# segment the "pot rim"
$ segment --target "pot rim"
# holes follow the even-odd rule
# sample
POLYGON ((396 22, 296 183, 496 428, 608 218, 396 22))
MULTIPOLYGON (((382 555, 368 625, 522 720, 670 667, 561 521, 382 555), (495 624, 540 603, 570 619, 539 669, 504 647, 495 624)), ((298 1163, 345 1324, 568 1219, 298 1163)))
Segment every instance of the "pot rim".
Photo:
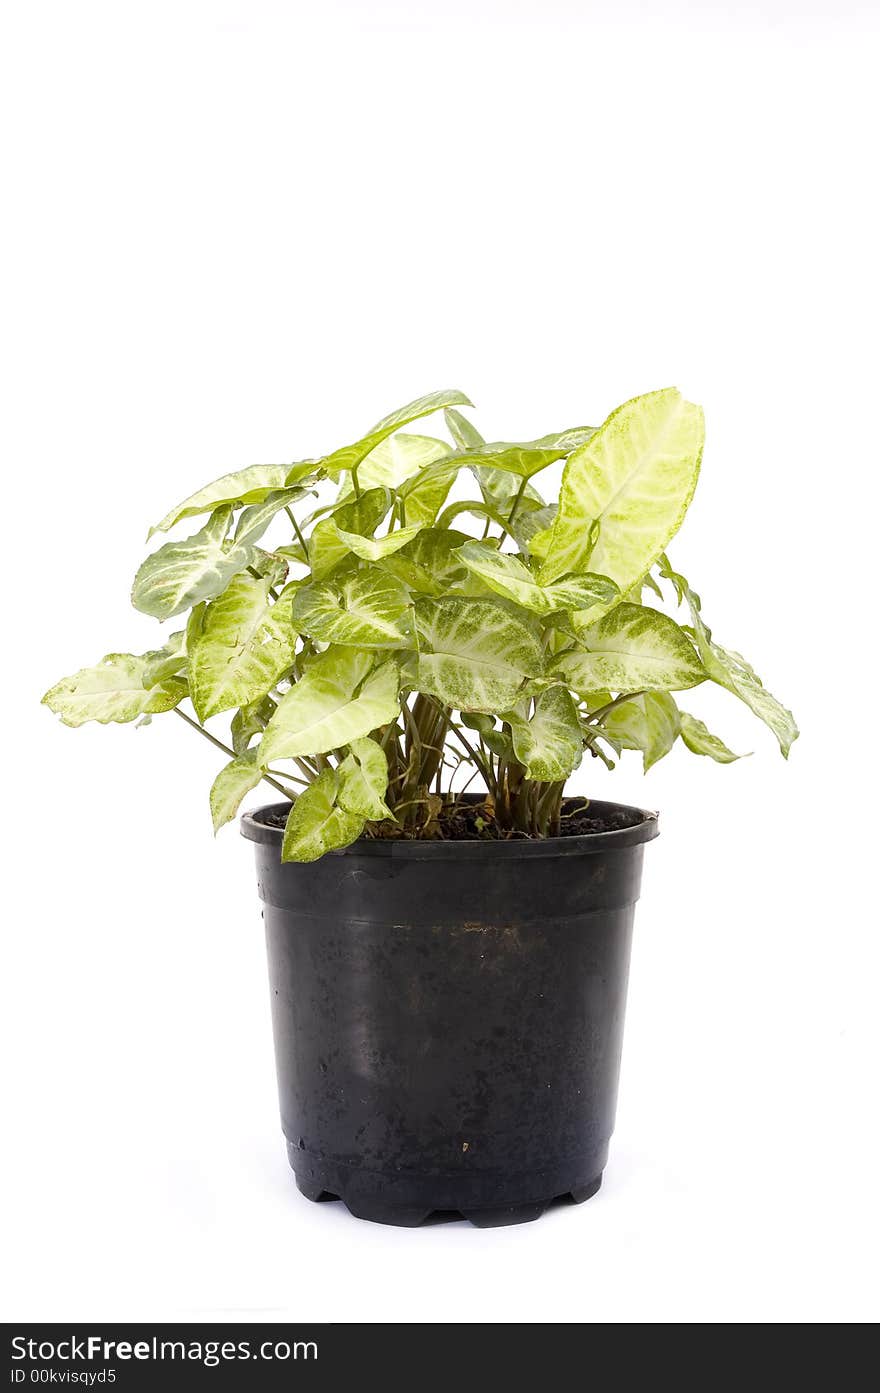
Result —
MULTIPOLYGON (((325 853, 325 856, 376 856, 400 860, 475 860, 500 858, 517 859, 524 857, 563 857, 600 853, 637 846, 652 840, 659 834, 658 813, 629 805, 590 799, 590 806, 600 811, 621 811, 633 814, 638 820, 631 826, 614 830, 562 837, 500 840, 475 840, 359 839, 346 847, 325 853)), ((243 814, 240 820, 241 836, 258 844, 281 848, 283 828, 270 826, 260 819, 263 815, 288 809, 289 803, 277 802, 261 806, 243 814)))

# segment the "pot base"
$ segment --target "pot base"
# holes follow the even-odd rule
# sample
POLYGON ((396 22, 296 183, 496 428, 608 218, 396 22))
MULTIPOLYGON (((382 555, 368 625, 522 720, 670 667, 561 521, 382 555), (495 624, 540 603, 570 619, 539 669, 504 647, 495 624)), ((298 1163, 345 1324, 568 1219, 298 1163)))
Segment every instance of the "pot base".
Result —
MULTIPOLYGON (((444 1203, 434 1206, 408 1202, 402 1193, 396 1200, 388 1197, 395 1187, 395 1179, 365 1172, 347 1174, 337 1165, 324 1170, 305 1158, 301 1148, 288 1141, 288 1156, 299 1191, 312 1202, 342 1201, 353 1216, 366 1221, 401 1227, 418 1227, 424 1224, 464 1219, 479 1228, 491 1228, 531 1222, 541 1217, 549 1207, 557 1203, 584 1203, 599 1191, 602 1181, 602 1171, 586 1183, 559 1190, 544 1199, 491 1206, 456 1206, 444 1203), (303 1169, 304 1158, 308 1169, 303 1169)), ((437 1191, 443 1201, 451 1196, 437 1191)))

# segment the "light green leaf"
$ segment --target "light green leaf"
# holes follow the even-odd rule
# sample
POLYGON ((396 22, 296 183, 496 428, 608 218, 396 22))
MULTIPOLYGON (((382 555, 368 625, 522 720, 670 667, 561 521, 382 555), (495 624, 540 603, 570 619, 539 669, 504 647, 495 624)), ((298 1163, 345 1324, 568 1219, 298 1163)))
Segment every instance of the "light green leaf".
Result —
POLYGON ((320 464, 331 474, 340 471, 353 471, 388 437, 415 420, 448 406, 459 404, 472 405, 467 397, 458 390, 436 392, 417 399, 384 418, 365 436, 353 444, 337 450, 323 459, 320 464))
POLYGON ((290 611, 297 591, 284 592, 274 604, 269 600, 269 581, 238 574, 233 578, 225 591, 202 612, 197 631, 189 635, 189 668, 191 697, 200 721, 225 710, 248 705, 264 697, 293 661, 296 638, 290 611))
POLYGON ((485 443, 478 429, 470 421, 454 408, 449 408, 443 411, 447 426, 457 447, 461 450, 466 450, 478 447, 485 443))
POLYGON ((542 675, 544 665, 538 624, 499 600, 449 596, 419 600, 416 605, 416 623, 422 646, 418 661, 418 690, 431 693, 458 710, 500 711, 514 705, 525 677, 542 675))
POLYGON ((567 576, 547 586, 541 584, 525 562, 512 554, 499 552, 493 547, 478 541, 469 541, 458 550, 457 554, 470 571, 482 578, 493 591, 539 614, 547 614, 557 610, 583 610, 595 603, 610 603, 618 594, 617 587, 604 577, 590 574, 567 576))
POLYGON ((364 537, 372 535, 387 513, 391 503, 390 493, 385 487, 377 487, 363 492, 359 498, 336 506, 332 516, 326 518, 315 525, 308 543, 310 563, 313 579, 320 582, 353 553, 341 537, 338 529, 364 537))
POLYGON ((254 558, 258 534, 252 531, 239 542, 225 539, 232 511, 228 506, 216 510, 202 531, 183 541, 166 543, 144 561, 134 580, 131 598, 136 609, 160 619, 165 619, 221 593, 233 576, 246 568, 254 558))
POLYGON ((684 400, 676 389, 666 389, 633 399, 617 409, 589 441, 570 456, 564 469, 557 516, 549 532, 533 540, 532 549, 544 556, 541 578, 546 584, 569 572, 589 569, 612 579, 624 593, 651 567, 680 526, 697 484, 704 434, 702 410, 684 400))
POLYGON ((291 487, 271 492, 263 501, 244 509, 239 516, 234 536, 235 541, 241 543, 254 540, 262 536, 269 524, 280 510, 306 495, 307 489, 291 487))
POLYGON ((399 494, 403 507, 407 524, 433 525, 459 471, 458 459, 454 459, 449 463, 443 460, 428 466, 401 486, 399 494))
POLYGON ((102 724, 131 722, 142 716, 169 711, 187 694, 186 681, 173 676, 147 687, 143 686, 147 663, 156 658, 154 653, 139 656, 128 654, 111 653, 105 656, 99 665, 83 669, 59 681, 41 699, 67 726, 78 727, 91 720, 102 724))
POLYGON ((708 756, 719 763, 726 764, 731 763, 743 757, 732 752, 721 739, 708 730, 702 721, 682 711, 680 715, 681 728, 680 733, 683 742, 690 751, 696 754, 708 756))
MULTIPOLYGON (((379 486, 397 490, 410 478, 450 453, 450 445, 443 440, 421 435, 399 433, 386 438, 364 459, 358 470, 359 485, 363 489, 379 486)), ((346 492, 352 488, 351 481, 346 479, 346 492)))
POLYGON ((169 530, 178 522, 188 517, 215 511, 218 507, 229 504, 249 504, 261 502, 273 491, 285 487, 291 474, 297 470, 314 473, 316 465, 310 461, 300 465, 254 465, 222 476, 175 506, 160 522, 150 529, 148 540, 156 532, 169 530))
POLYGON ((526 766, 527 778, 552 781, 566 779, 581 762, 584 744, 577 707, 569 691, 563 686, 555 685, 540 694, 535 703, 534 712, 529 716, 513 712, 504 716, 510 727, 514 750, 518 761, 526 766))
POLYGON ((296 799, 288 818, 283 838, 281 857, 282 861, 309 862, 316 860, 328 852, 351 844, 361 834, 365 818, 344 810, 337 802, 339 779, 337 770, 327 769, 306 789, 296 799))
POLYGON ((670 751, 680 731, 679 712, 674 700, 666 691, 648 691, 631 698, 610 711, 597 727, 608 734, 616 744, 622 748, 641 751, 643 755, 644 773, 670 751))
POLYGON ((640 688, 670 690, 689 688, 705 680, 707 675, 685 633, 671 618, 649 607, 622 603, 597 623, 577 630, 582 647, 563 655, 557 662, 556 669, 574 690, 584 693, 604 688, 617 692, 634 691, 640 688))
POLYGON ((476 712, 460 712, 461 723, 466 727, 477 731, 482 741, 490 751, 503 758, 511 758, 513 754, 513 748, 511 739, 508 733, 495 725, 495 718, 487 714, 476 712))
POLYGON ((413 641, 413 618, 409 592, 401 581, 382 570, 372 567, 352 573, 339 582, 324 582, 300 588, 293 602, 292 615, 295 628, 322 643, 393 649, 411 646, 413 641))
POLYGON ((699 653, 708 675, 712 680, 737 696, 767 725, 777 738, 783 756, 787 758, 792 745, 800 734, 792 712, 786 708, 767 690, 754 670, 741 654, 724 648, 715 642, 701 615, 700 600, 683 576, 673 570, 666 556, 661 558, 660 574, 675 586, 680 602, 684 600, 688 604, 699 653))
POLYGON ((480 469, 496 470, 515 475, 518 479, 528 479, 584 444, 596 433, 595 428, 578 428, 547 436, 538 440, 522 443, 499 442, 481 443, 457 455, 458 465, 471 467, 477 475, 480 469))
POLYGON ((557 512, 557 504, 542 505, 528 500, 521 500, 514 517, 513 522, 509 524, 509 531, 516 541, 521 551, 532 551, 531 544, 533 539, 551 527, 557 512))
POLYGON ((232 716, 231 727, 232 747, 236 755, 242 755, 248 747, 253 736, 262 733, 276 708, 276 703, 271 697, 266 696, 241 708, 232 716))
POLYGON ((388 659, 375 666, 375 654, 346 647, 332 646, 310 663, 302 676, 282 698, 267 728, 259 749, 263 768, 276 759, 326 752, 348 744, 398 716, 398 668, 394 660, 388 659))
POLYGON ((416 592, 426 595, 442 595, 447 593, 451 585, 468 573, 457 555, 457 549, 468 540, 467 534, 448 528, 429 528, 423 530, 398 553, 382 560, 382 569, 396 576, 416 592))
POLYGON ((155 650, 144 655, 144 664, 142 676, 143 685, 147 688, 160 684, 166 679, 184 673, 187 665, 186 638, 186 630, 181 630, 170 634, 165 644, 161 649, 155 650))
POLYGON ((420 523, 398 529, 380 538, 365 537, 342 529, 337 522, 336 527, 337 534, 348 550, 361 559, 366 561, 375 562, 395 553, 413 539, 424 525, 420 523))
POLYGON ((373 739, 363 738, 352 742, 348 754, 339 766, 337 802, 344 811, 372 821, 394 817, 385 800, 388 778, 387 758, 381 747, 373 739))
POLYGON ((236 814, 244 797, 261 781, 262 773, 257 763, 257 750, 249 750, 222 767, 210 790, 210 803, 215 835, 223 825, 229 822, 236 814))

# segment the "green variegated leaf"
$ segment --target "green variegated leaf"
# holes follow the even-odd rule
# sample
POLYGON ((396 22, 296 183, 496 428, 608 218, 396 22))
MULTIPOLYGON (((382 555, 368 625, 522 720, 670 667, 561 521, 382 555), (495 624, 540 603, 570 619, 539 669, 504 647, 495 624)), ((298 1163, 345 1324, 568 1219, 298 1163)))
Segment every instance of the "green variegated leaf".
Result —
POLYGON ((391 503, 390 492, 381 486, 364 491, 360 497, 335 507, 333 514, 315 525, 308 543, 309 561, 314 581, 323 580, 342 562, 351 557, 351 549, 340 535, 340 531, 364 537, 371 536, 387 514, 391 503))
POLYGON ((542 780, 565 780, 581 762, 584 741, 577 708, 569 691, 564 686, 556 685, 549 688, 537 697, 532 715, 510 713, 505 716, 510 728, 514 751, 519 762, 525 765, 528 778, 542 780))
POLYGON ((132 722, 140 717, 170 710, 187 694, 186 681, 173 676, 149 686, 144 687, 144 674, 148 663, 157 656, 153 653, 142 656, 114 653, 106 655, 98 665, 84 669, 59 681, 41 699, 67 726, 78 727, 91 720, 102 724, 132 722))
POLYGON ((187 663, 186 640, 186 630, 181 630, 171 634, 162 648, 145 654, 142 678, 144 687, 149 688, 161 683, 168 678, 177 676, 185 672, 187 663))
POLYGON ((685 401, 676 389, 668 389, 633 399, 617 409, 589 441, 570 456, 564 469, 557 515, 549 533, 532 540, 532 549, 544 556, 540 577, 546 584, 569 572, 589 569, 613 579, 623 593, 650 569, 680 526, 696 486, 702 452, 704 431, 702 410, 685 401))
POLYGON ((622 603, 596 624, 578 629, 581 647, 562 655, 554 668, 576 692, 584 693, 604 688, 619 692, 643 689, 679 690, 694 686, 706 679, 707 674, 686 634, 671 618, 649 607, 622 603))
POLYGON ((417 536, 396 554, 384 559, 381 564, 383 570, 396 576, 415 592, 427 595, 445 595, 451 586, 468 573, 456 555, 458 547, 468 540, 467 534, 447 528, 423 529, 417 536))
POLYGON ((508 733, 495 725, 495 718, 487 714, 476 712, 460 712, 461 724, 478 732, 483 743, 491 752, 503 758, 511 758, 513 754, 512 742, 508 733))
POLYGON ((543 658, 538 624, 499 600, 451 596, 417 601, 416 620, 421 645, 418 662, 418 690, 433 694, 457 710, 502 711, 514 706, 525 678, 543 674, 543 658))
POLYGON ((269 581, 255 579, 248 575, 238 575, 232 579, 226 590, 202 612, 198 632, 191 632, 188 639, 190 692, 198 716, 201 722, 222 711, 249 705, 265 696, 293 661, 296 638, 290 611, 297 591, 284 592, 274 605, 269 599, 269 581))
POLYGON ((408 480, 398 491, 407 524, 420 524, 427 527, 434 523, 458 474, 459 466, 457 458, 448 463, 444 460, 429 465, 416 476, 408 480))
POLYGON ((509 525, 509 530, 521 550, 531 552, 531 544, 533 539, 551 527, 557 512, 557 504, 543 505, 527 500, 521 501, 513 520, 509 525))
POLYGON ((365 818, 346 811, 338 804, 339 778, 337 770, 327 769, 306 789, 296 798, 286 824, 282 845, 281 861, 310 862, 316 860, 328 852, 351 844, 361 834, 365 818))
POLYGON ((229 822, 236 814, 244 797, 261 782, 262 773, 257 762, 257 750, 249 750, 223 766, 210 789, 210 803, 215 835, 223 825, 229 822))
POLYGON ((610 603, 618 594, 617 587, 604 577, 590 574, 567 576, 547 586, 541 584, 525 562, 512 554, 499 552, 493 547, 478 541, 469 541, 459 549, 457 554, 469 570, 484 580, 491 590, 539 614, 547 614, 557 610, 585 609, 596 603, 610 603))
POLYGON ((283 585, 287 577, 289 568, 288 558, 279 551, 268 552, 255 547, 253 559, 250 565, 259 577, 267 579, 273 588, 283 585))
POLYGON ((458 390, 436 392, 417 399, 384 418, 365 436, 353 444, 337 450, 320 461, 327 472, 333 474, 339 471, 354 471, 385 439, 412 422, 445 407, 459 404, 472 405, 467 397, 458 390))
POLYGON ((264 769, 272 760, 325 752, 347 745, 398 716, 398 668, 394 660, 388 659, 376 666, 376 654, 347 647, 332 646, 312 661, 301 677, 281 699, 260 744, 260 758, 264 769))
POLYGON ((202 531, 183 541, 166 543, 144 561, 134 580, 131 598, 136 609, 160 619, 165 619, 221 593, 234 575, 246 569, 254 558, 258 533, 252 531, 239 542, 225 539, 232 509, 225 507, 216 511, 202 531))
POLYGON ((232 718, 231 725, 232 747, 236 755, 242 755, 248 747, 254 735, 261 735, 276 709, 276 703, 271 697, 267 696, 239 709, 232 718))
MULTIPOLYGON (((378 486, 398 490, 408 480, 450 453, 450 445, 443 440, 421 435, 399 433, 386 438, 364 459, 358 470, 359 485, 363 490, 378 486)), ((346 492, 352 488, 351 481, 346 479, 346 492)))
POLYGON ((307 490, 295 487, 291 487, 271 492, 263 501, 254 504, 243 510, 238 519, 233 539, 238 543, 255 540, 262 536, 277 513, 295 501, 307 495, 307 490))
POLYGON ((376 562, 398 551, 415 537, 422 528, 421 523, 401 528, 379 538, 366 537, 342 529, 337 522, 336 527, 337 534, 348 550, 361 559, 371 562, 376 562))
POLYGON ((534 441, 522 443, 499 442, 481 443, 460 453, 457 458, 460 466, 469 466, 479 477, 478 470, 485 469, 513 474, 519 479, 528 479, 584 444, 596 433, 594 428, 576 428, 558 434, 550 435, 534 441))
POLYGON ((732 752, 719 737, 710 732, 702 721, 682 711, 680 715, 681 728, 680 733, 683 742, 690 751, 696 754, 707 756, 722 764, 732 763, 743 757, 732 752))
POLYGON ((172 509, 160 522, 150 529, 148 540, 156 532, 169 530, 178 522, 188 517, 211 512, 227 504, 250 504, 262 502, 271 492, 285 487, 291 475, 300 470, 304 476, 314 474, 315 466, 312 461, 297 465, 256 465, 226 474, 196 492, 172 509))
POLYGON ((701 615, 700 599, 682 575, 672 570, 666 556, 661 559, 660 574, 672 583, 681 601, 688 604, 699 653, 708 675, 712 680, 737 696, 767 725, 777 738, 783 756, 787 758, 792 745, 800 734, 792 712, 786 708, 767 690, 754 670, 742 655, 715 642, 701 615))
POLYGON ((767 725, 777 738, 783 756, 787 758, 792 745, 800 734, 791 710, 784 707, 763 685, 760 678, 742 655, 732 650, 727 650, 713 640, 702 639, 698 630, 698 647, 704 664, 710 678, 736 695, 767 725))
POLYGON ((293 603, 292 614, 295 628, 322 643, 393 649, 412 646, 413 640, 413 618, 409 592, 401 580, 373 567, 354 572, 338 582, 325 582, 304 587, 298 591, 293 603))
POLYGON ((459 412, 453 408, 447 408, 444 412, 445 421, 457 448, 462 451, 478 447, 485 443, 481 434, 471 422, 459 412))
POLYGON ((388 778, 387 757, 379 744, 369 738, 352 741, 348 754, 339 766, 337 802, 345 811, 371 821, 382 820, 394 816, 385 801, 388 778))
POLYGON ((642 752, 645 773, 670 751, 680 731, 679 713, 673 698, 666 691, 647 691, 618 705, 600 720, 598 728, 609 735, 618 747, 642 752))

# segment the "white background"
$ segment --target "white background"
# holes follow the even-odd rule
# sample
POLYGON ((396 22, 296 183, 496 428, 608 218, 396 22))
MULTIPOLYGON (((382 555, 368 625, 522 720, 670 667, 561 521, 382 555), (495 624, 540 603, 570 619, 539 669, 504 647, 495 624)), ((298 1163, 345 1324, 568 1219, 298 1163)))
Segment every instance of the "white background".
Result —
POLYGON ((160 3, 10 1, 2 44, 4 351, 4 972, 4 1317, 639 1322, 859 1321, 877 1317, 877 623, 878 23, 876 7, 844 0, 728 0, 728 4, 470 0, 160 3), (146 728, 62 728, 37 701, 50 682, 110 650, 154 647, 157 628, 127 604, 147 525, 182 495, 228 468, 326 452, 420 392, 457 385, 473 396, 485 434, 516 439, 599 419, 627 396, 674 382, 707 409, 708 443, 698 495, 672 556, 697 585, 719 640, 743 649, 804 730, 786 767, 767 732, 724 693, 695 693, 690 704, 751 759, 726 769, 678 750, 643 780, 634 755, 611 776, 590 764, 575 787, 662 809, 662 838, 648 849, 634 960, 618 1127, 602 1194, 526 1227, 484 1232, 459 1224, 406 1232, 357 1222, 340 1206, 307 1204, 286 1168, 277 1116, 261 926, 250 849, 231 828, 213 842, 206 803, 214 752, 169 716, 146 728))

